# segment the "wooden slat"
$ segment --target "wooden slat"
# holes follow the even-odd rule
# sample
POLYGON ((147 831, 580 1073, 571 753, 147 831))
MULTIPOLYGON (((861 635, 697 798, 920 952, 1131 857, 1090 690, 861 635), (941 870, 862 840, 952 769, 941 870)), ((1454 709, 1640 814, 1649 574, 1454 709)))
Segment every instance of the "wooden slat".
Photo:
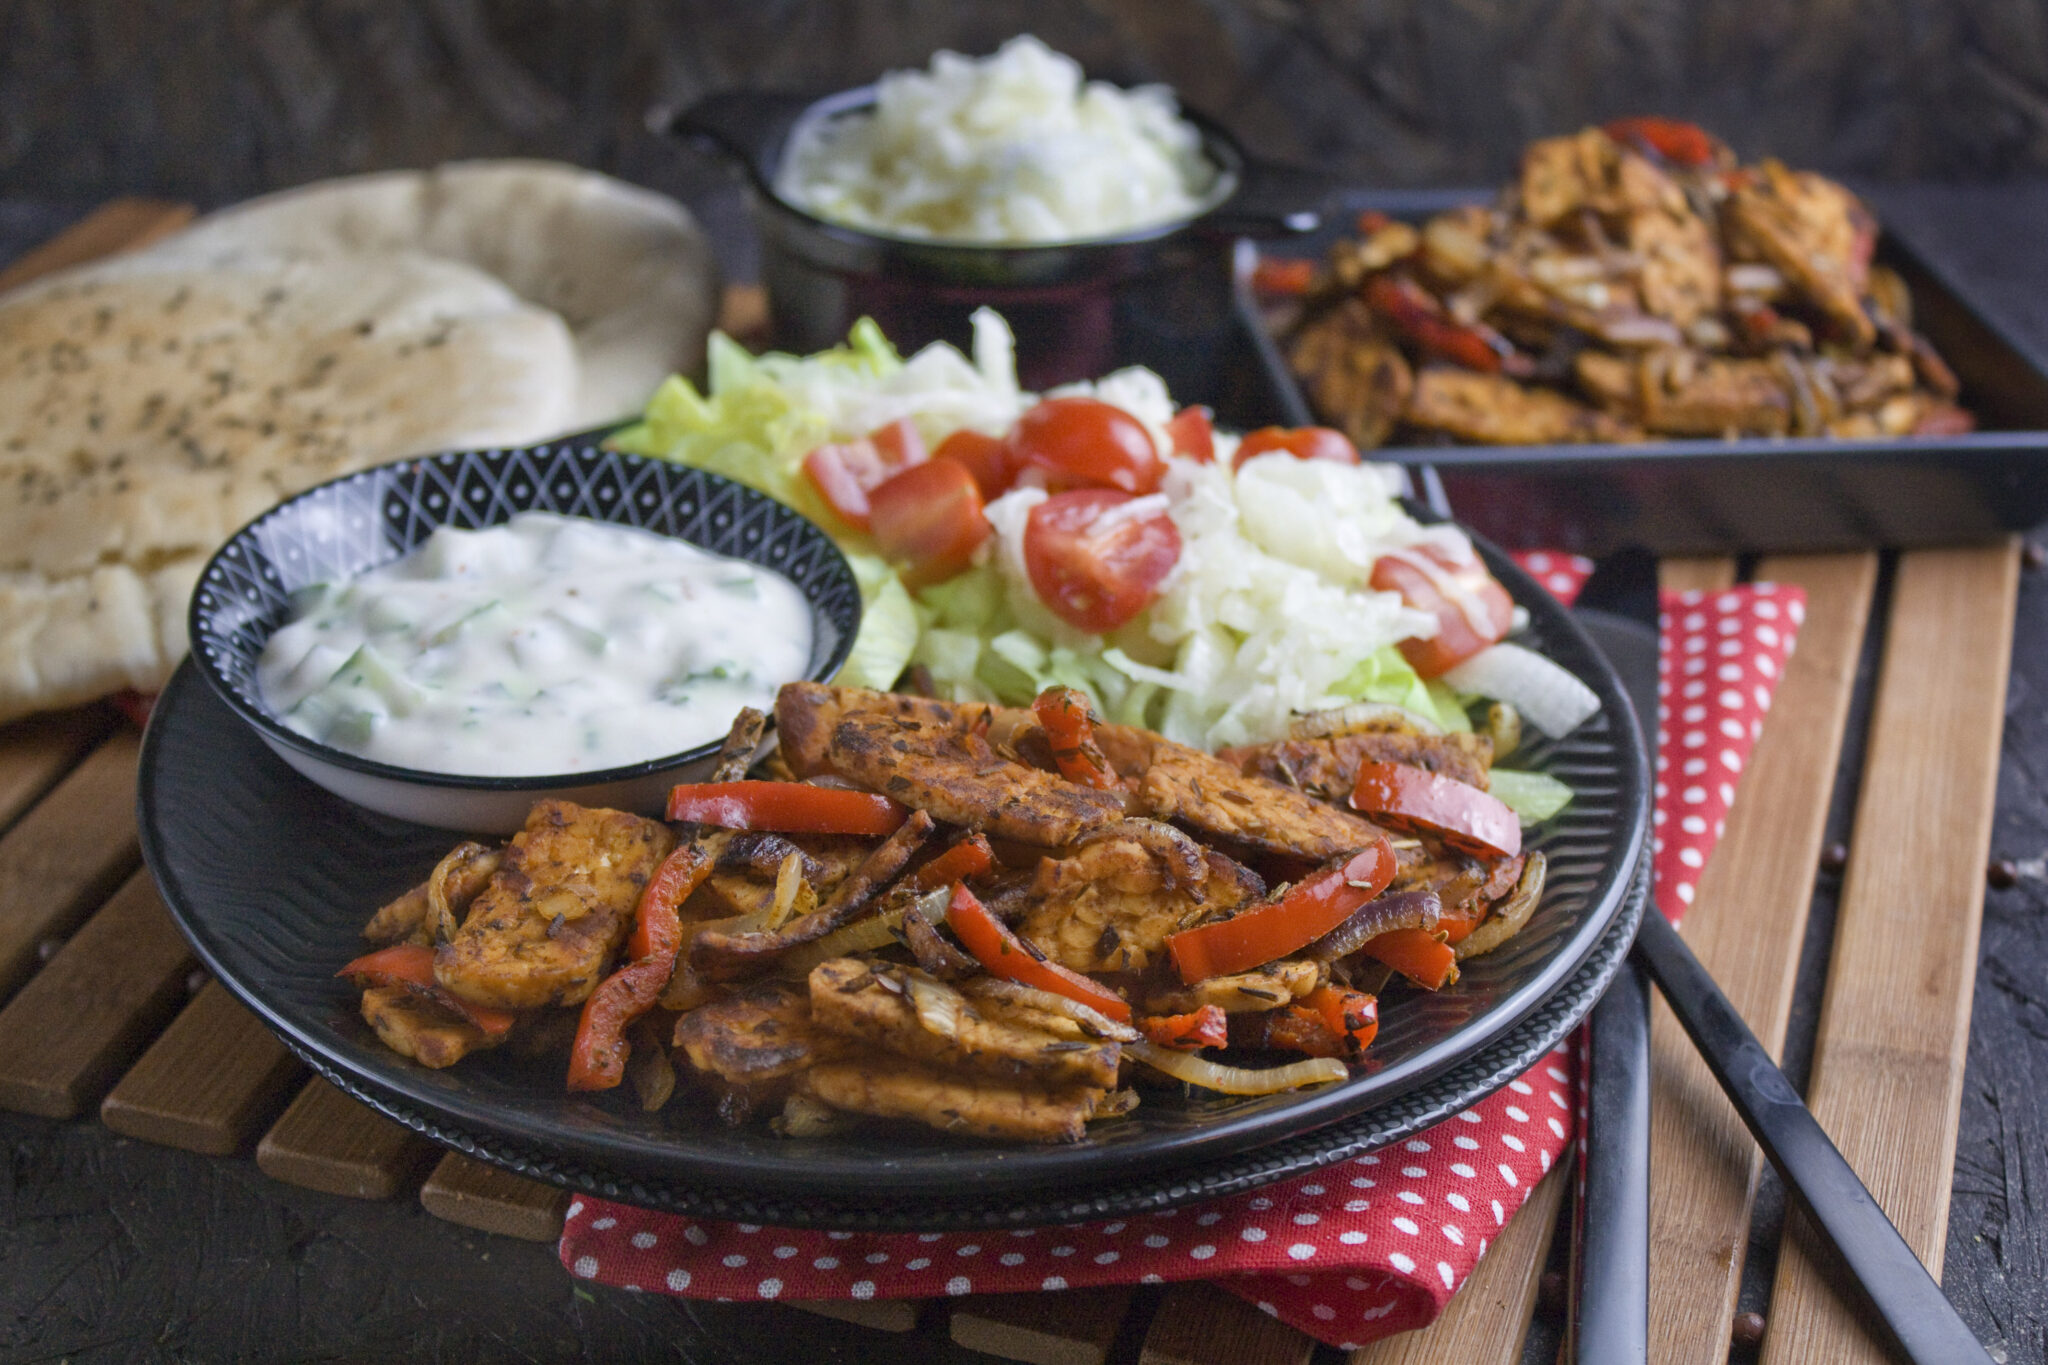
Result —
MULTIPOLYGON (((1800 585, 1807 593, 1807 615, 1761 736, 1743 773, 1724 836, 1698 881, 1698 895, 1683 924, 1689 945, 1773 1055, 1782 1047, 1831 792, 1878 568, 1874 553, 1770 559, 1758 567, 1757 578, 1800 585)), ((1651 1359, 1675 1364, 1718 1365, 1726 1359, 1761 1154, 1659 995, 1653 1004, 1651 1248, 1651 1359)))
POLYGON ((815 1301, 791 1300, 783 1301, 787 1307, 877 1330, 899 1333, 913 1331, 928 1300, 914 1299, 889 1299, 885 1300, 823 1300, 815 1301))
POLYGON ((1177 1284, 1166 1293, 1146 1334, 1139 1365, 1308 1365, 1316 1346, 1314 1339, 1258 1309, 1242 1298, 1210 1284, 1177 1284))
POLYGON ((33 716, 0 727, 0 830, 11 825, 39 798, 50 789, 119 724, 119 717, 107 706, 91 706, 33 716))
POLYGON ((407 1188, 436 1149, 426 1139, 374 1112, 321 1078, 311 1080, 257 1145, 258 1167, 274 1179, 329 1193, 368 1199, 390 1198, 407 1188))
MULTIPOLYGON (((1808 1093, 1811 1108, 1916 1253, 1938 1277, 1942 1263, 2012 636, 2018 573, 2016 545, 1906 553, 1899 561, 1808 1093)), ((1766 1365, 1887 1360, 1852 1292, 1830 1284, 1809 1234, 1784 1238, 1762 1359, 1766 1365)))
POLYGON ((1559 1161, 1535 1188, 1437 1320, 1430 1327, 1374 1342, 1349 1354, 1347 1365, 1509 1365, 1521 1359, 1523 1341, 1534 1311, 1541 1274, 1575 1161, 1559 1161))
POLYGON ((191 205, 140 198, 121 198, 110 201, 47 242, 27 252, 0 271, 0 291, 14 288, 39 276, 122 251, 140 248, 182 228, 195 214, 191 205))
POLYGON ((280 1041, 218 982, 208 982, 100 1105, 102 1122, 126 1136, 210 1155, 225 1156, 239 1152, 276 1110, 304 1070, 280 1041))
POLYGON ((0 1013, 0 1107, 55 1118, 70 1118, 97 1099, 179 1006, 194 959, 162 905, 147 874, 138 871, 0 1013))
MULTIPOLYGON (((104 900, 139 863, 133 813, 138 736, 121 731, 96 750, 0 839, 0 1000, 11 994, 34 969, 39 942, 67 933, 104 900)), ((15 1044, 0 1034, 0 1050, 15 1044)))
POLYGON ((1036 1365, 1102 1365, 1128 1308, 1133 1290, 1125 1285, 1042 1293, 969 1296, 954 1302, 949 1331, 955 1343, 1005 1359, 1036 1365))
POLYGON ((559 1238, 569 1197, 565 1189, 528 1179, 453 1151, 444 1155, 420 1190, 420 1200, 427 1211, 443 1219, 484 1232, 540 1242, 553 1242, 559 1238))
POLYGON ((1712 591, 1728 587, 1735 582, 1737 574, 1736 561, 1723 557, 1700 557, 1696 558, 1673 558, 1660 561, 1658 575, 1660 588, 1665 591, 1712 591))

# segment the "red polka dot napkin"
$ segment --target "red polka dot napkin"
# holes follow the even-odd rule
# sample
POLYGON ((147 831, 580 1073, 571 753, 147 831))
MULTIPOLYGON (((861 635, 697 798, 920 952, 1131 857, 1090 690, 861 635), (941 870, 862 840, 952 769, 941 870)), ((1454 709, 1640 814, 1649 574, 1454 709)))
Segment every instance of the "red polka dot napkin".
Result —
MULTIPOLYGON (((1207 1279, 1325 1342, 1347 1347, 1432 1322, 1536 1183, 1563 1154, 1574 1130, 1574 1049, 1562 1045, 1507 1088, 1405 1143, 1303 1176, 1199 1206, 1112 1221, 1011 1231, 899 1234, 799 1231, 684 1217, 583 1197, 570 1204, 559 1251, 574 1277, 627 1288, 726 1301, 920 1297, 1207 1279)), ((1683 912, 1722 824, 1803 613, 1803 593, 1783 585, 1757 585, 1723 592, 1667 594, 1663 599, 1660 695, 1664 713, 1656 787, 1654 866, 1657 906, 1674 919, 1683 912)), ((1591 567, 1575 555, 1528 555, 1523 565, 1568 601, 1591 567)))

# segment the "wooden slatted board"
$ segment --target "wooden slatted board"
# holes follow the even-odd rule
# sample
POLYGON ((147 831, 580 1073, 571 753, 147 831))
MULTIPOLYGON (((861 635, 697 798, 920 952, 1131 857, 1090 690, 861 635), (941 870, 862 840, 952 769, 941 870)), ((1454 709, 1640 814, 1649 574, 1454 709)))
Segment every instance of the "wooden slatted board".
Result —
MULTIPOLYGON (((92 707, 0 727, 0 1105, 61 1117, 93 1107, 120 1133, 215 1155, 247 1153, 275 1178, 358 1198, 416 1195, 431 1213, 486 1232, 549 1241, 560 1231, 564 1194, 429 1145, 304 1072, 224 990, 195 973, 138 863, 132 817, 136 738, 107 707, 92 707)), ((1919 1253, 1937 1272, 1943 1245, 2017 577, 2015 546, 1901 555, 1884 623, 1886 643, 1810 1087, 1814 1108, 1919 1253)), ((1765 559, 1754 577, 1803 585, 1809 605, 1799 644, 1683 932, 1768 1047, 1781 1047, 1832 784, 1880 571, 1875 553, 1765 559)), ((1653 1022, 1652 1356, 1659 1361, 1724 1361, 1761 1159, 1661 1001, 1653 1022)), ((1451 1360, 1489 1365, 1518 1361, 1566 1185, 1562 1162, 1508 1226, 1451 1308, 1433 1327, 1352 1352, 1349 1365, 1451 1360)), ((1118 1338, 1134 1294, 1117 1290, 946 1301, 953 1339, 1007 1359, 1097 1365, 1118 1338)), ((1314 1343, 1233 1296, 1203 1285, 1179 1285, 1154 1298, 1137 1357, 1147 1365, 1307 1365, 1314 1343)), ((1763 1358, 1767 1364, 1884 1359, 1795 1218, 1784 1242, 1763 1358)), ((0 288, 174 232, 191 214, 184 206, 122 199, 0 272, 0 288)), ((909 1331, 931 1304, 906 1302, 789 1304, 876 1330, 909 1331)), ((1732 560, 1668 562, 1665 586, 1715 588, 1737 580, 1732 560)), ((739 330, 761 314, 758 290, 731 292, 726 317, 739 330)))

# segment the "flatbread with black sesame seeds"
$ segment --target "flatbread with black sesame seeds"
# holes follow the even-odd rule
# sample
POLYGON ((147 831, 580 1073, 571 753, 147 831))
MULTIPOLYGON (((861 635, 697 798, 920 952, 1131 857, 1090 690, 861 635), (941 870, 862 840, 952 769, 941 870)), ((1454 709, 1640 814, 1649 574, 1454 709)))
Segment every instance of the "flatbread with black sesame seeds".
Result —
POLYGON ((148 251, 73 270, 0 297, 0 720, 117 691, 158 687, 184 653, 184 606, 203 560, 238 527, 284 497, 353 468, 438 449, 528 442, 569 428, 578 382, 576 351, 566 324, 476 268, 406 252, 288 260, 253 255, 205 264, 148 251))

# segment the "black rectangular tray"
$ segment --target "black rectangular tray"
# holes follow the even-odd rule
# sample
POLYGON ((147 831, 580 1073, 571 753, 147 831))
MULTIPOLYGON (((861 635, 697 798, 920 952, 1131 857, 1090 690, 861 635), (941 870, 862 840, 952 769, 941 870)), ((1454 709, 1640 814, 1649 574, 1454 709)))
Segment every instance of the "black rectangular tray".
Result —
MULTIPOLYGON (((1887 228, 1877 258, 1900 272, 1913 296, 1916 325, 1952 367, 1962 383, 1961 401, 1981 427, 1969 435, 1873 441, 1800 438, 1688 439, 1624 445, 1479 446, 1445 445, 1382 447, 1366 457, 1404 465, 1424 499, 1508 548, 1565 549, 1596 556, 1632 544, 1663 554, 1805 551, 1966 543, 2030 528, 2048 518, 2048 377, 2013 340, 1968 306, 1934 261, 1916 251, 1910 239, 1887 228)), ((1455 204, 1488 200, 1491 190, 1348 192, 1338 200, 1321 231, 1268 247, 1272 255, 1318 257, 1368 209, 1415 221, 1455 204)), ((1278 421, 1307 421, 1310 408, 1271 339, 1260 336, 1256 348, 1278 421)), ((1255 318, 1255 303, 1246 293, 1242 305, 1255 318)))

